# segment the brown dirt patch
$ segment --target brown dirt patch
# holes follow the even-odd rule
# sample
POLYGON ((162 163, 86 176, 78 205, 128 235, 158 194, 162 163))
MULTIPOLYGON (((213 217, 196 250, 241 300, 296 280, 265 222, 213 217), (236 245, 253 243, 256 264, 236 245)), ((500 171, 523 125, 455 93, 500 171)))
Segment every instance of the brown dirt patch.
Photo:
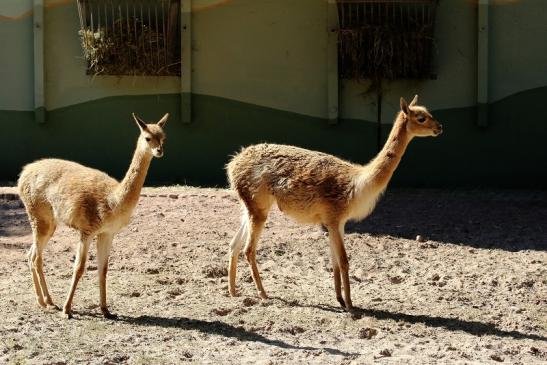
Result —
MULTIPOLYGON (((326 236, 318 227, 297 225, 273 210, 257 254, 265 288, 272 299, 258 299, 245 259, 239 259, 238 284, 241 297, 228 297, 226 272, 228 243, 239 225, 240 210, 236 199, 228 190, 172 187, 145 190, 131 224, 115 238, 108 280, 110 309, 121 317, 115 322, 99 316, 97 271, 87 271, 76 292, 74 320, 63 319, 54 311, 42 311, 35 303, 31 278, 25 258, 32 239, 26 215, 19 201, 0 198, 0 363, 129 363, 248 363, 271 364, 304 363, 324 364, 399 363, 429 364, 444 363, 500 363, 539 364, 547 360, 547 192, 396 190, 388 192, 373 215, 363 222, 347 225, 346 246, 349 255, 353 302, 358 308, 352 316, 341 311, 335 298, 326 236)), ((59 228, 45 251, 45 273, 55 302, 61 305, 68 289, 77 234, 64 226, 59 228)), ((97 267, 93 257, 88 266, 97 267)))

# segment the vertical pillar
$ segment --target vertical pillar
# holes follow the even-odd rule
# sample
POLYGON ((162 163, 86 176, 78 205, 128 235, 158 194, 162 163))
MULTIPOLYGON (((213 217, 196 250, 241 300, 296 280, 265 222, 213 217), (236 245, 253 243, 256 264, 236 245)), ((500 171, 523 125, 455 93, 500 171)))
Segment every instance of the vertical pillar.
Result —
POLYGON ((39 123, 45 123, 46 119, 45 96, 45 91, 44 44, 44 7, 43 0, 33 0, 33 15, 34 61, 34 102, 35 120, 39 123))
POLYGON ((338 65, 338 32, 339 28, 338 19, 338 13, 336 0, 328 0, 327 5, 327 78, 327 115, 329 124, 337 124, 339 116, 339 88, 338 65))
POLYGON ((181 118, 183 123, 191 123, 192 119, 192 105, 191 101, 192 97, 192 90, 191 86, 192 82, 192 31, 191 20, 192 16, 192 0, 181 0, 181 80, 181 118))
POLYGON ((479 0, 478 5, 477 52, 477 115, 476 120, 478 126, 484 127, 488 125, 488 103, 489 99, 488 94, 488 81, 489 59, 488 45, 489 41, 489 0, 479 0))

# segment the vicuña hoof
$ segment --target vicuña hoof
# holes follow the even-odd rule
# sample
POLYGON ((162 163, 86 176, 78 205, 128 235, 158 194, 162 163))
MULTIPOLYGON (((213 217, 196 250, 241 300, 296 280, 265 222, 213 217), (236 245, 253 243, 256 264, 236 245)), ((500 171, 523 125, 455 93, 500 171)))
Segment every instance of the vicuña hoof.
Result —
POLYGON ((67 319, 71 319, 73 318, 73 314, 72 311, 68 311, 64 309, 61 313, 61 317, 67 319))
POLYGON ((53 303, 47 303, 47 308, 52 310, 59 311, 61 310, 61 308, 53 303))
POLYGON ((340 304, 342 308, 346 309, 346 305, 344 299, 341 297, 337 297, 337 299, 340 304))
POLYGON ((39 306, 43 308, 47 308, 47 305, 43 298, 36 298, 36 304, 37 302, 39 306))
POLYGON ((103 308, 102 313, 105 319, 109 319, 114 320, 118 318, 118 315, 110 312, 106 309, 104 309, 103 308))

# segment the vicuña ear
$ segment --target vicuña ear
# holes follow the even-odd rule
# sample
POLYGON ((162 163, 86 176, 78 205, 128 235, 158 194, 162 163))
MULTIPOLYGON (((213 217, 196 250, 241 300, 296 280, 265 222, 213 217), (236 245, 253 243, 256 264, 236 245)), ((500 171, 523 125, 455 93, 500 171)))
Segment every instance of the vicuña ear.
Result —
POLYGON ((161 121, 158 121, 157 125, 163 128, 167 121, 169 117, 169 113, 167 113, 159 120, 161 121))
POLYGON ((406 101, 402 96, 400 99, 400 105, 401 111, 407 115, 409 114, 409 112, 408 105, 406 101))
POLYGON ((139 117, 134 113, 132 113, 132 115, 140 130, 142 131, 147 129, 147 126, 145 122, 139 117))
POLYGON ((416 94, 410 104, 410 106, 414 106, 417 105, 418 99, 418 95, 416 94))

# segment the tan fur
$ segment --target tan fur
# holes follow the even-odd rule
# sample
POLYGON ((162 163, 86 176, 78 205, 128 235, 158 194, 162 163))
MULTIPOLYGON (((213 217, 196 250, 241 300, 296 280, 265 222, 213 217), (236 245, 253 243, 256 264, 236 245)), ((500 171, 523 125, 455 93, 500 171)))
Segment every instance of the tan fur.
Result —
POLYGON ((302 223, 321 224, 328 228, 337 300, 347 309, 352 309, 348 271, 348 261, 343 242, 344 226, 347 221, 363 219, 372 212, 379 197, 384 191, 409 143, 413 137, 439 135, 443 128, 424 107, 416 106, 417 94, 409 106, 401 97, 401 110, 398 114, 387 142, 382 150, 374 159, 364 166, 348 162, 327 154, 286 145, 262 144, 246 147, 227 164, 227 173, 231 186, 238 194, 244 208, 244 215, 242 225, 230 244, 229 293, 236 296, 236 274, 238 254, 245 241, 245 252, 257 290, 262 298, 267 297, 261 282, 256 261, 256 245, 272 204, 276 202, 280 210, 302 223), (342 282, 344 287, 344 299, 341 294, 342 282))
POLYGON ((152 157, 161 157, 163 153, 163 144, 165 136, 162 128, 167 121, 168 113, 156 124, 145 124, 138 116, 132 115, 141 131, 131 164, 124 178, 120 183, 101 171, 86 167, 74 162, 57 159, 44 159, 25 165, 18 181, 19 194, 26 208, 33 234, 33 244, 29 252, 29 264, 33 278, 37 301, 42 307, 55 306, 48 291, 43 270, 43 250, 56 229, 57 224, 61 223, 80 231, 80 239, 71 287, 62 311, 66 316, 71 317, 73 296, 78 282, 84 271, 89 245, 93 238, 97 236, 97 256, 100 290, 100 305, 105 318, 114 317, 108 310, 106 302, 106 278, 108 262, 113 236, 130 222, 131 215, 137 203, 152 157))

